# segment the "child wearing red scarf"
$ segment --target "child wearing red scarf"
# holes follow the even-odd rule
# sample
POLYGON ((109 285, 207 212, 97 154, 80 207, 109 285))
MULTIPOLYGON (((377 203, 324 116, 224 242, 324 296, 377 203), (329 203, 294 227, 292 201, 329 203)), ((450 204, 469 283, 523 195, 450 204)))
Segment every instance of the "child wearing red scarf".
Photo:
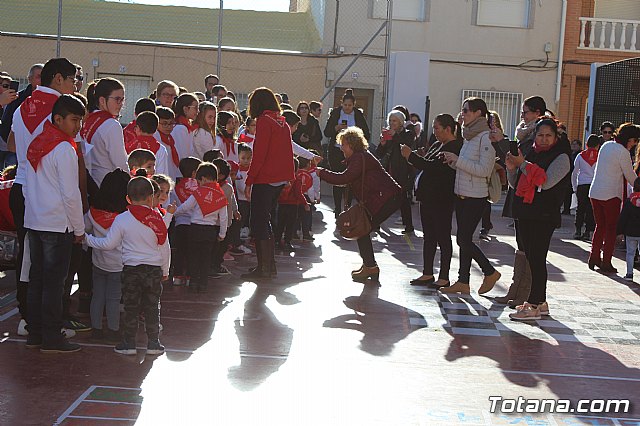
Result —
POLYGON ((169 154, 167 162, 168 172, 168 176, 172 178, 176 182, 178 177, 182 176, 179 169, 180 159, 181 159, 178 153, 175 140, 172 134, 175 124, 175 114, 170 108, 162 107, 158 107, 156 110, 156 114, 159 118, 158 129, 154 135, 154 136, 165 148, 169 154))
POLYGON ((217 132, 215 148, 220 149, 225 160, 238 162, 238 150, 235 136, 236 124, 236 118, 234 113, 227 111, 219 111, 217 117, 217 132))
POLYGON ((196 172, 196 179, 199 185, 184 203, 180 205, 176 211, 176 216, 183 215, 190 215, 190 221, 188 241, 189 253, 189 270, 190 280, 189 285, 199 291, 204 291, 208 283, 209 269, 213 252, 219 243, 225 240, 228 225, 227 200, 217 181, 218 172, 215 166, 210 163, 201 163, 196 172))
MULTIPOLYGON (((118 343, 118 337, 120 321, 121 275, 123 267, 122 258, 122 248, 120 244, 116 249, 108 250, 93 249, 91 254, 93 266, 92 276, 93 280, 92 295, 90 309, 91 324, 93 331, 93 337, 113 344, 118 343), (103 331, 103 315, 106 309, 107 329, 103 331)), ((120 169, 116 169, 106 175, 89 211, 85 215, 85 231, 98 237, 105 237, 117 216, 127 210, 127 188, 130 178, 128 173, 120 169)))
POLYGON ((239 162, 238 160, 239 168, 235 180, 236 194, 239 212, 242 218, 240 236, 242 238, 249 238, 250 201, 247 199, 245 191, 249 168, 251 163, 253 151, 250 146, 244 143, 241 143, 237 145, 238 150, 239 162))
POLYGON ((133 177, 127 185, 127 197, 131 204, 127 207, 127 211, 116 217, 104 238, 87 235, 86 240, 88 245, 96 249, 112 250, 122 246, 122 260, 124 265, 122 273, 122 289, 125 312, 122 341, 114 347, 115 352, 125 355, 135 355, 139 312, 144 312, 146 333, 148 338, 147 355, 159 355, 165 351, 159 340, 159 302, 162 289, 161 280, 168 278, 170 262, 170 252, 167 229, 161 215, 153 209, 154 188, 149 178, 143 177, 133 177))
POLYGON ((155 171, 160 174, 168 174, 168 154, 166 148, 156 139, 154 135, 157 130, 159 120, 156 114, 152 112, 147 111, 139 114, 135 122, 134 132, 135 136, 125 143, 125 148, 128 154, 137 149, 145 149, 151 151, 155 157, 155 171))
MULTIPOLYGON (((294 247, 291 244, 291 242, 298 213, 299 206, 301 206, 305 212, 310 211, 310 205, 304 195, 302 175, 296 174, 295 180, 288 182, 282 190, 278 199, 278 214, 277 227, 274 237, 278 248, 288 251, 294 251, 294 247), (281 240, 284 234, 284 245, 281 240)), ((299 167, 298 158, 294 158, 295 171, 297 174, 299 167)))
POLYGON ((577 203, 574 238, 591 241, 591 236, 595 228, 595 223, 589 192, 594 177, 594 173, 598 157, 600 141, 598 135, 590 135, 587 141, 587 149, 583 151, 575 158, 571 181, 574 193, 576 193, 577 203), (582 232, 583 224, 587 226, 583 234, 582 232))

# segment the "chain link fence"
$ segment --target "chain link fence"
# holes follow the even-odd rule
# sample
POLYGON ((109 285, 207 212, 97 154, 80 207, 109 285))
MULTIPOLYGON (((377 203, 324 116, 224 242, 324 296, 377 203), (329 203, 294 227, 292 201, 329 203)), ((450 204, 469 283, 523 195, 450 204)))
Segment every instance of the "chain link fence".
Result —
MULTIPOLYGON (((205 91, 204 77, 219 71, 220 83, 236 94, 241 108, 246 106, 247 96, 255 87, 266 86, 280 93, 287 93, 294 109, 299 101, 324 100, 323 122, 330 108, 338 105, 345 89, 353 87, 358 106, 363 109, 374 134, 380 129, 385 112, 382 107, 385 83, 386 0, 290 0, 290 12, 273 12, 222 9, 221 39, 218 40, 219 8, 150 5, 137 3, 90 0, 41 1, 37 0, 1 0, 0 8, 3 24, 0 30, 0 43, 3 47, 0 68, 27 85, 26 76, 30 66, 56 56, 56 51, 83 67, 86 82, 105 76, 117 77, 125 84, 128 102, 123 112, 123 123, 132 117, 135 100, 151 93, 159 81, 169 79, 191 91, 205 91), (358 25, 370 18, 374 25, 358 25), (221 61, 218 65, 218 44, 221 48, 221 61)), ((218 0, 206 3, 212 7, 218 6, 218 0)))

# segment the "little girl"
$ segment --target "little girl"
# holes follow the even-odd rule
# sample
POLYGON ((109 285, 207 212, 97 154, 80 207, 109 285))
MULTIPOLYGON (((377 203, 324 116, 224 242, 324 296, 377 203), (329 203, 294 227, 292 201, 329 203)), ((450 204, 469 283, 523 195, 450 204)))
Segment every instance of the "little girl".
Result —
POLYGON ((236 125, 234 113, 226 111, 219 111, 217 117, 217 132, 215 149, 220 149, 225 160, 238 162, 238 155, 235 137, 236 125))
POLYGON ((168 204, 169 195, 174 186, 174 183, 169 176, 162 174, 154 174, 151 178, 154 189, 153 205, 155 210, 157 210, 162 216, 168 229, 170 225, 176 208, 175 204, 168 204))
MULTIPOLYGON (((93 270, 93 290, 90 309, 91 324, 94 338, 103 339, 110 343, 119 342, 120 301, 121 297, 121 273, 123 268, 121 247, 107 251, 94 248, 92 252, 93 270), (106 307, 107 331, 103 333, 102 324, 102 318, 106 307)), ((105 237, 116 216, 126 210, 128 204, 127 199, 127 186, 130 178, 129 174, 121 169, 117 169, 105 175, 93 205, 85 216, 85 232, 101 237, 105 237)))
POLYGON ((193 134, 197 127, 193 120, 197 117, 198 111, 198 99, 193 93, 184 93, 177 98, 173 108, 175 116, 176 124, 171 134, 175 142, 175 146, 180 159, 187 157, 191 154, 193 143, 193 134))
POLYGON ((206 101, 199 104, 199 111, 195 121, 198 127, 194 132, 194 137, 191 155, 202 160, 206 152, 214 148, 216 133, 215 135, 216 128, 217 110, 214 104, 206 101))
POLYGON ((251 148, 255 138, 256 124, 255 118, 247 117, 245 122, 243 126, 241 127, 238 138, 238 143, 245 143, 251 148))

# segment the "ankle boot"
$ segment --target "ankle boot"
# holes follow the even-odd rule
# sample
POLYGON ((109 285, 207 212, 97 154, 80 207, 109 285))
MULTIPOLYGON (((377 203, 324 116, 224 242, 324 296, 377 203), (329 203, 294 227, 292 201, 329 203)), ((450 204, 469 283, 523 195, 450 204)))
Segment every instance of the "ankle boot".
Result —
POLYGON ((492 274, 488 275, 483 278, 483 282, 481 286, 478 290, 478 294, 484 294, 492 290, 495 285, 496 282, 500 279, 501 275, 500 271, 495 270, 492 274))
POLYGON ((355 281, 364 281, 368 278, 371 278, 372 280, 377 282, 379 279, 379 275, 380 271, 378 266, 367 267, 363 265, 362 269, 356 273, 352 273, 352 279, 355 281))
POLYGON ((241 274, 241 278, 247 279, 251 279, 258 278, 263 268, 264 256, 264 248, 263 241, 269 241, 267 240, 256 240, 255 244, 256 252, 257 259, 258 263, 256 267, 250 268, 248 273, 241 274))
POLYGON ((514 298, 512 301, 509 301, 509 307, 514 308, 522 304, 527 301, 530 294, 532 284, 532 280, 530 267, 529 262, 525 260, 524 270, 521 281, 514 298))
POLYGON ((508 293, 504 296, 495 298, 494 301, 501 304, 507 304, 516 297, 517 290, 523 275, 526 263, 526 257, 523 251, 517 250, 515 252, 514 266, 514 270, 512 282, 508 290, 508 293))
POLYGON ((354 269, 351 273, 352 277, 354 274, 357 274, 361 272, 364 267, 365 269, 365 265, 363 265, 365 264, 361 265, 359 269, 355 270, 354 269))

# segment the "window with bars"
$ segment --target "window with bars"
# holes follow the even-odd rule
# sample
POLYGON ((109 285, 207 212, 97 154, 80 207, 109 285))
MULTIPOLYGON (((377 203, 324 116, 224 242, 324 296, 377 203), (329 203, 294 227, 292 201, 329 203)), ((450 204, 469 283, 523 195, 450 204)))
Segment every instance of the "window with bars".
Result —
POLYGON ((462 93, 462 100, 471 97, 479 97, 485 101, 489 110, 497 112, 500 117, 503 127, 503 131, 509 139, 515 138, 515 130, 520 120, 520 110, 523 99, 523 93, 518 93, 504 92, 475 90, 465 89, 462 93))

